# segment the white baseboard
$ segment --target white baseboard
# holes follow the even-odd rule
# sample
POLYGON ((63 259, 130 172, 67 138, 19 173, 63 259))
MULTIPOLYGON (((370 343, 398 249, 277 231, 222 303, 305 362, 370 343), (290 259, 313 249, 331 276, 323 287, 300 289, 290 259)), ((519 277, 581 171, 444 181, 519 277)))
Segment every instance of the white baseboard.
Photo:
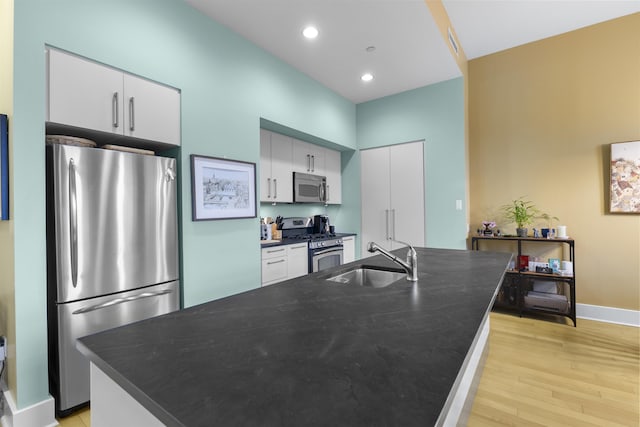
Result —
POLYGON ((51 397, 28 407, 18 410, 10 391, 4 391, 3 396, 5 403, 5 412, 0 421, 0 427, 54 427, 59 425, 55 418, 55 403, 53 398, 51 397))
POLYGON ((626 325, 631 326, 640 327, 640 311, 616 308, 612 307, 600 306, 585 304, 576 304, 576 316, 579 318, 593 320, 610 323, 626 325))

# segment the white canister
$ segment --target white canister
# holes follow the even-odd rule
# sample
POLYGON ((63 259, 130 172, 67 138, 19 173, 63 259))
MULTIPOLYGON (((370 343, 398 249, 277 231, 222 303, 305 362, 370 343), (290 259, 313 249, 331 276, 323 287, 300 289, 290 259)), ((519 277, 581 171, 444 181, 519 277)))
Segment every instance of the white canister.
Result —
POLYGON ((573 271, 573 265, 572 261, 564 261, 564 259, 561 263, 561 269, 564 271, 573 271))
POLYGON ((567 238, 567 227, 564 225, 558 225, 557 228, 557 233, 556 237, 559 238, 567 238))

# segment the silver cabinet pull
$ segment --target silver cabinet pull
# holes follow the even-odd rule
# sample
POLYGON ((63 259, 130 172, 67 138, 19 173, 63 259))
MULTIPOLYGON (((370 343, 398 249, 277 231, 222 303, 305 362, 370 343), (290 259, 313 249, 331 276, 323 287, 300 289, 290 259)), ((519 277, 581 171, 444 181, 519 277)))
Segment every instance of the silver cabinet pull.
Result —
POLYGON ((313 155, 311 155, 311 171, 314 172, 315 172, 315 156, 313 155))
POLYGON ((277 261, 267 262, 268 266, 269 265, 285 262, 285 260, 283 259, 281 259, 277 261))
POLYGON ((129 127, 130 131, 134 131, 135 129, 135 115, 134 111, 135 107, 134 101, 135 103, 134 97, 130 97, 129 102, 129 127))
POLYGON ((385 227, 386 231, 385 232, 386 236, 386 240, 390 240, 390 236, 389 231, 390 230, 389 223, 389 211, 387 208, 385 211, 385 227))
POLYGON ((267 198, 271 198, 271 178, 267 178, 267 185, 268 189, 267 198))
POLYGON ((267 253, 272 253, 281 252, 285 250, 284 248, 280 248, 282 249, 271 250, 267 250, 267 253))
POLYGON ((70 255, 72 283, 74 289, 77 285, 78 267, 78 243, 77 220, 77 202, 76 179, 76 170, 74 161, 72 157, 69 161, 69 220, 70 240, 70 255))
POLYGON ((391 222, 392 228, 391 239, 394 240, 396 239, 395 226, 395 209, 392 209, 391 211, 392 217, 391 222))
POLYGON ((277 179, 275 178, 273 179, 274 187, 274 199, 277 198, 277 179))
POLYGON ((71 314, 81 314, 105 308, 123 303, 130 302, 146 298, 158 296, 170 293, 173 291, 169 289, 159 291, 151 292, 146 292, 128 297, 114 299, 107 302, 86 307, 76 310, 71 314))
POLYGON ((118 128, 119 126, 119 111, 118 92, 114 92, 112 99, 112 124, 114 128, 118 128))

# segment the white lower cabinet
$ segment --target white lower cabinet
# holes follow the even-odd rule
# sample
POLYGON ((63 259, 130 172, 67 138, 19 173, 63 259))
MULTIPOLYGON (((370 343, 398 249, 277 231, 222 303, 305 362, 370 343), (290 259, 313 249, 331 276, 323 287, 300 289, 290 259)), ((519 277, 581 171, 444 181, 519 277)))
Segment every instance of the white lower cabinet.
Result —
POLYGON ((355 261, 355 236, 348 236, 342 238, 343 244, 343 263, 347 263, 355 261))
POLYGON ((262 249, 262 286, 269 285, 292 278, 308 274, 308 259, 307 242, 294 244, 275 246, 262 249))
POLYGON ((273 247, 262 249, 262 284, 263 286, 272 284, 287 279, 287 251, 285 246, 273 247))
POLYGON ((288 269, 287 279, 290 279, 308 274, 308 245, 306 242, 292 245, 287 245, 288 269))

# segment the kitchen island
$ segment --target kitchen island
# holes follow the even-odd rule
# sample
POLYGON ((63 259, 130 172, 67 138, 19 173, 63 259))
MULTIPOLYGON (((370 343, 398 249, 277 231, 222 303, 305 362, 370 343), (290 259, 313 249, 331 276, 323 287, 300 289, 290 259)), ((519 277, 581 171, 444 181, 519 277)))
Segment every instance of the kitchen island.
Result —
MULTIPOLYGON (((382 288, 363 287, 325 280, 339 273, 363 265, 394 269, 398 266, 380 255, 193 307, 79 339, 77 348, 92 361, 92 426, 134 425, 203 426, 339 426, 412 426, 455 425, 469 407, 486 352, 488 315, 511 255, 503 253, 418 248, 419 282, 399 281, 382 288)), ((407 249, 393 251, 403 258, 407 249)))

